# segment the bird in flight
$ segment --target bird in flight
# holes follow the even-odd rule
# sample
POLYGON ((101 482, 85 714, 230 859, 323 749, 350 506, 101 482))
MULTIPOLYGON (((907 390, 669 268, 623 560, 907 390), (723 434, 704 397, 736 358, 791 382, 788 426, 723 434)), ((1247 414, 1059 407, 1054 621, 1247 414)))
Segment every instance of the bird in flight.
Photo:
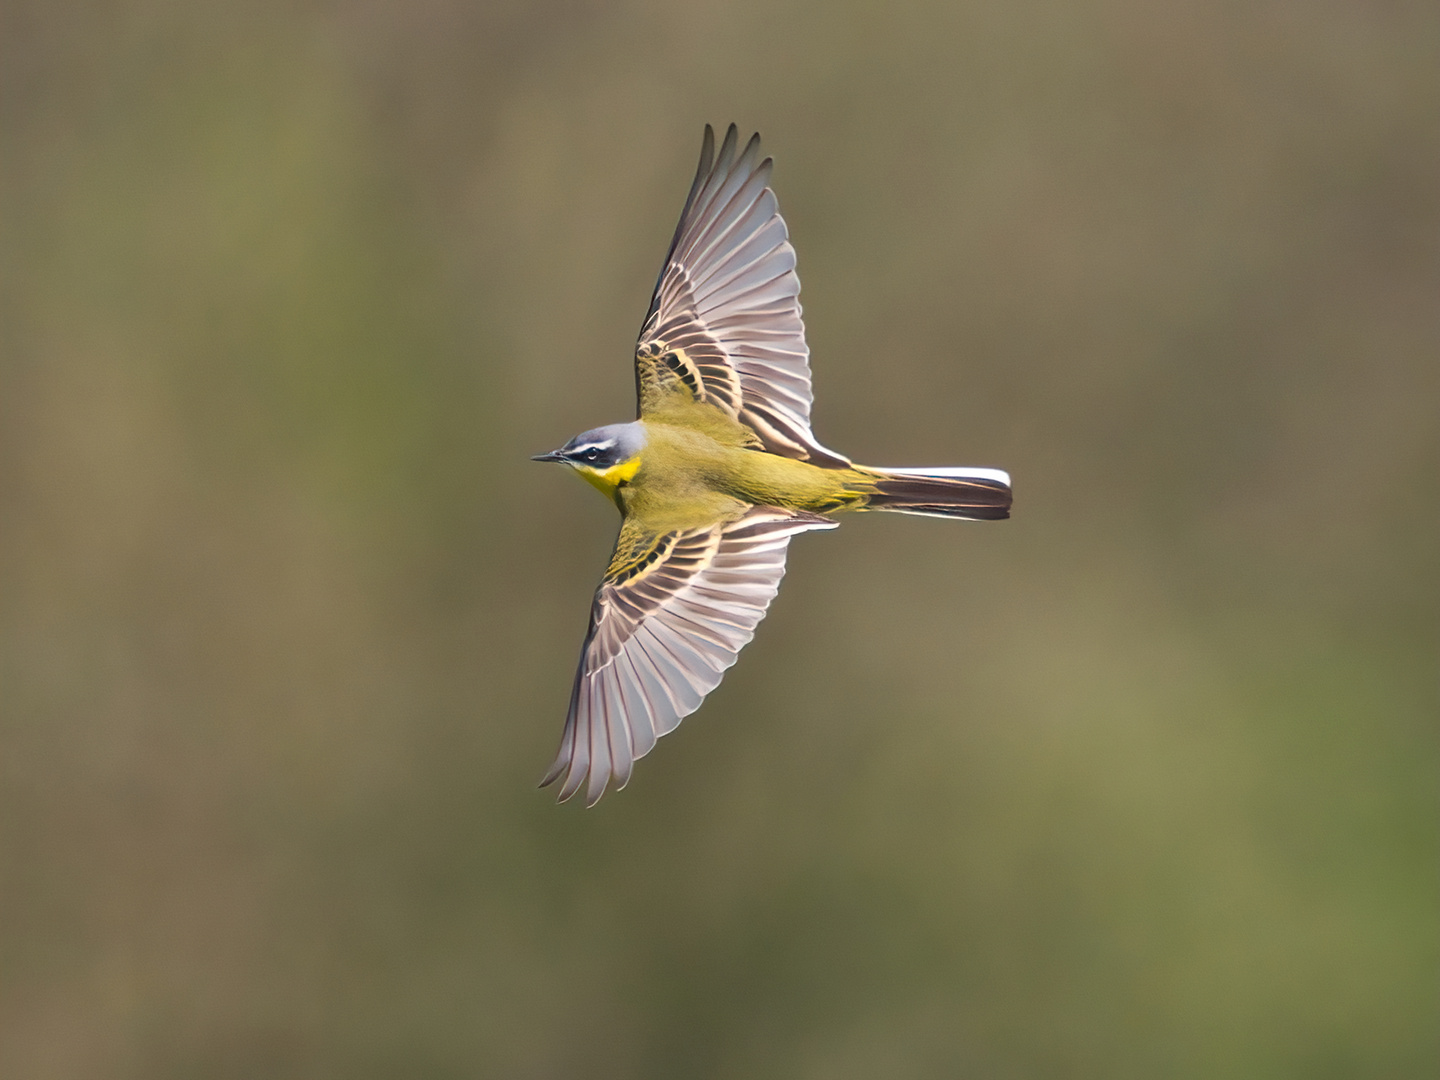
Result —
POLYGON ((559 751, 541 786, 561 780, 561 802, 585 788, 586 806, 595 805, 608 786, 625 787, 635 762, 701 704, 752 637, 783 577, 788 543, 799 532, 837 527, 827 513, 868 510, 975 520, 1006 519, 1012 502, 1009 476, 998 469, 952 467, 889 469, 860 466, 820 444, 810 431, 811 385, 794 252, 769 182, 773 161, 761 157, 758 133, 738 152, 737 128, 731 124, 717 155, 713 130, 706 125, 699 165, 640 332, 635 355, 638 420, 591 429, 535 460, 565 463, 614 502, 623 518, 616 547, 594 600, 559 751))

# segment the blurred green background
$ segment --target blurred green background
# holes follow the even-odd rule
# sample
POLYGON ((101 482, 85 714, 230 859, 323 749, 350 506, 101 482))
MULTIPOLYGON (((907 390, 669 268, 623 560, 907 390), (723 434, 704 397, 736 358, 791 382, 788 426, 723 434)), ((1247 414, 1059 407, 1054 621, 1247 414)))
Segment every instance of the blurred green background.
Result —
POLYGON ((7 1078, 710 1077, 1423 1077, 1437 1069, 1437 514, 1440 493, 1440 7, 1416 3, 820 3, 110 2, 16 0, 0 14, 0 1074, 7 1078), (1015 519, 989 527, 875 516, 793 544, 788 581, 755 643, 703 710, 641 764, 629 789, 587 813, 533 790, 557 742, 591 594, 614 537, 614 510, 573 479, 525 459, 586 427, 632 416, 631 347, 708 122, 762 130, 800 262, 823 441, 868 462, 1004 466, 1016 479, 1015 519))

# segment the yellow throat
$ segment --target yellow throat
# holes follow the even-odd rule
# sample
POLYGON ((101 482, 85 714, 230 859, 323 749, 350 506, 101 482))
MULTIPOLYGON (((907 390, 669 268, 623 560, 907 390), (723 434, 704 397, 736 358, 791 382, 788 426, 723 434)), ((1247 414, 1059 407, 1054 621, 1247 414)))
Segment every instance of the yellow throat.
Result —
POLYGON ((629 482, 634 478, 641 465, 641 455, 637 455, 629 460, 602 470, 579 463, 571 463, 576 472, 584 479, 608 498, 613 499, 616 491, 621 483, 629 482))

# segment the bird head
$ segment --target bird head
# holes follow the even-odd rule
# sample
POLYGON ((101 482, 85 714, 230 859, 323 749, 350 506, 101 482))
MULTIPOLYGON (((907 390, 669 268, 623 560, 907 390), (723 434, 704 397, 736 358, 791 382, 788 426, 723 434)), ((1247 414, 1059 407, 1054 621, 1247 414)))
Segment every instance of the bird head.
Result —
POLYGON ((604 426, 581 433, 557 450, 534 456, 531 460, 560 462, 569 465, 586 480, 609 497, 613 497, 619 486, 630 481, 639 470, 646 439, 643 425, 637 422, 604 426))

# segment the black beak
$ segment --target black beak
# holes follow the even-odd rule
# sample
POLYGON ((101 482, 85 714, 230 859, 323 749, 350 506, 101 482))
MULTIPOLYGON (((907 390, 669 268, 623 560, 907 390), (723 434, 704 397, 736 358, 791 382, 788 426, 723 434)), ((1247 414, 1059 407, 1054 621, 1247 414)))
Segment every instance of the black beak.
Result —
POLYGON ((547 462, 560 462, 565 460, 563 454, 558 450, 530 457, 532 461, 547 462))

